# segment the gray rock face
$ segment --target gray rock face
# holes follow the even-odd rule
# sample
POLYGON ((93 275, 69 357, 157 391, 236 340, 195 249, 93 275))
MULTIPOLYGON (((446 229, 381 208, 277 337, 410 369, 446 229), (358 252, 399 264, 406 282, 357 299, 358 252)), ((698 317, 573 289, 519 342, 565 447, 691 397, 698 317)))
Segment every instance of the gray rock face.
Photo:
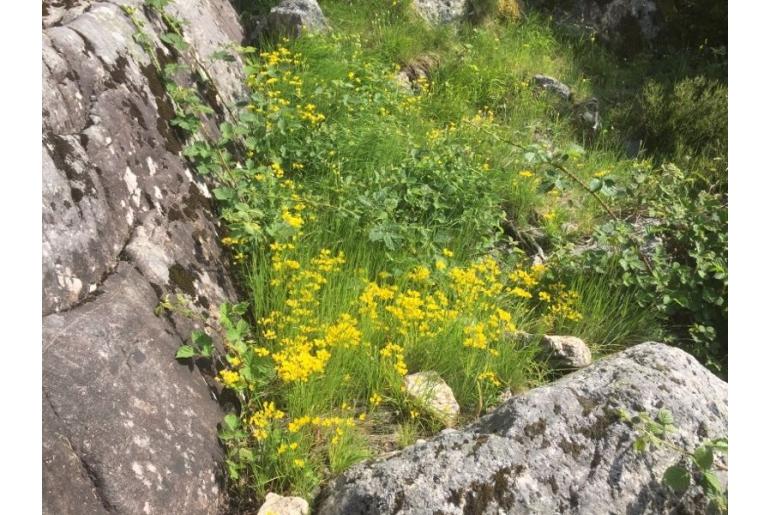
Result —
MULTIPOLYGON (((45 513, 218 513, 223 503, 218 473, 221 450, 214 430, 222 414, 200 372, 174 361, 175 350, 190 333, 194 323, 178 315, 159 319, 153 312, 163 293, 183 294, 193 308, 205 313, 235 295, 221 248, 207 184, 192 175, 180 153, 182 144, 169 124, 172 112, 149 56, 134 41, 135 28, 116 2, 44 2, 43 7, 43 370, 43 492, 45 513)), ((192 49, 180 58, 193 68, 201 62, 214 83, 205 97, 218 112, 239 94, 239 63, 212 62, 210 54, 242 36, 235 12, 226 0, 193 0, 169 5, 177 17, 187 20, 185 36, 192 49)), ((136 11, 162 59, 171 57, 157 36, 164 30, 136 11)))
POLYGON ((536 85, 545 90, 554 93, 563 99, 569 101, 572 99, 572 92, 570 87, 555 78, 545 75, 537 74, 532 78, 536 85))
POLYGON ((316 0, 282 0, 276 7, 272 8, 266 19, 265 29, 269 35, 288 35, 296 38, 304 31, 322 31, 328 28, 327 20, 316 0))
POLYGON ((662 18, 655 0, 530 0, 530 6, 554 12, 562 19, 589 28, 597 33, 601 39, 620 52, 630 54, 638 51, 654 42, 661 32, 662 18))
MULTIPOLYGON (((663 406, 671 410, 679 430, 670 440, 691 450, 703 440, 727 435, 727 385, 684 352, 661 344, 647 342, 600 361, 554 383, 512 398, 486 417, 462 431, 445 431, 425 444, 412 446, 392 457, 356 466, 329 485, 319 497, 318 514, 443 514, 666 513, 681 499, 666 490, 659 482, 664 470, 680 458, 665 447, 639 455, 632 450, 633 430, 615 415, 617 408, 654 413, 663 406)), ((705 499, 693 494, 679 505, 684 512, 704 513, 705 499)))
POLYGON ((434 24, 442 24, 456 21, 464 17, 468 9, 467 0, 414 0, 414 6, 418 13, 428 22, 434 24))

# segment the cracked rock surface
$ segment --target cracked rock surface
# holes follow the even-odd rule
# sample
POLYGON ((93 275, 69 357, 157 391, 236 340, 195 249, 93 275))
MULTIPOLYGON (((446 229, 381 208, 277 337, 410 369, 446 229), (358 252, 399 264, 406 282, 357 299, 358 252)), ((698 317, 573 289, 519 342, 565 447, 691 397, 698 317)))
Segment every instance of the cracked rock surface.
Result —
POLYGON ((43 513, 219 513, 224 510, 220 474, 221 449, 215 432, 222 413, 205 378, 197 369, 175 362, 174 353, 196 324, 178 315, 159 317, 153 312, 163 294, 183 294, 193 308, 206 314, 236 296, 221 248, 208 185, 193 174, 180 154, 183 143, 169 124, 173 114, 149 55, 132 39, 136 29, 119 5, 134 5, 161 59, 185 61, 193 70, 203 65, 214 86, 202 93, 220 118, 240 92, 239 64, 211 60, 211 54, 243 36, 235 12, 227 0, 191 0, 172 4, 169 9, 187 22, 185 37, 191 49, 178 57, 157 38, 164 31, 138 0, 114 1, 43 1, 43 213, 43 513))
POLYGON ((680 513, 705 513, 706 500, 693 489, 683 498, 673 494, 659 483, 665 469, 679 460, 677 453, 665 447, 638 455, 632 448, 635 432, 615 415, 619 407, 632 413, 644 411, 654 414, 663 406, 672 412, 678 431, 669 437, 671 442, 692 451, 702 440, 727 436, 727 385, 683 351, 657 343, 644 343, 597 362, 554 383, 514 397, 465 430, 444 430, 439 436, 389 457, 353 467, 321 492, 316 512, 323 515, 346 514, 527 514, 669 513, 676 506, 680 513))

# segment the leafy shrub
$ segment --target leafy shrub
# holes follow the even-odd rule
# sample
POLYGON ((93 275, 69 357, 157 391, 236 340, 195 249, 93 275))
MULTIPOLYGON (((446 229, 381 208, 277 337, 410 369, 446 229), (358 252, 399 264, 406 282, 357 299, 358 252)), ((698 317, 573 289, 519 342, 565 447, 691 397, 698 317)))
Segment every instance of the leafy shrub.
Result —
POLYGON ((594 234, 597 245, 578 257, 563 255, 563 263, 569 266, 588 267, 602 274, 617 264, 624 270, 620 278, 623 285, 635 289, 640 306, 657 311, 668 327, 668 341, 679 345, 697 357, 713 370, 723 375, 727 373, 727 214, 726 196, 709 188, 702 176, 684 172, 671 163, 653 171, 650 165, 637 167, 627 183, 606 193, 621 197, 630 219, 610 221, 598 227, 594 234))
MULTIPOLYGON (((637 101, 639 114, 638 125, 641 131, 640 135, 646 145, 657 152, 673 156, 700 156, 706 159, 725 158, 727 154, 727 87, 718 81, 701 77, 682 79, 671 86, 665 86, 658 82, 652 81, 646 83, 637 101)), ((715 181, 726 182, 726 177, 716 175, 715 181)), ((718 170, 723 173, 727 168, 724 160, 718 170)))

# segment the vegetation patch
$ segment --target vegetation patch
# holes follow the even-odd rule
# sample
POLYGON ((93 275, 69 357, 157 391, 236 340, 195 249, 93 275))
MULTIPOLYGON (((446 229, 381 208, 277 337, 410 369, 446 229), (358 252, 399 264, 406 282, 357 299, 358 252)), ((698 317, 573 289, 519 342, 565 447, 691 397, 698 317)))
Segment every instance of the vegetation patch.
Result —
MULTIPOLYGON (((231 48, 244 58, 247 98, 232 110, 236 118, 219 126, 219 135, 203 134, 201 119, 212 114, 202 101, 208 85, 179 85, 180 65, 153 60, 177 115, 172 123, 189 137, 184 152, 198 174, 212 176, 218 208, 227 231, 221 243, 229 249, 248 296, 243 302, 223 305, 213 325, 221 330, 226 352, 217 353, 207 335, 197 333, 178 358, 215 357, 219 382, 238 397, 240 408, 224 418, 221 430, 231 491, 246 502, 257 502, 269 491, 312 496, 320 482, 361 460, 441 430, 442 422, 404 392, 405 374, 433 370, 451 387, 467 422, 497 403, 502 390, 521 391, 550 378, 534 347, 515 338, 516 332, 572 334, 586 339, 598 355, 644 340, 665 339, 695 354, 714 369, 726 375, 726 156, 719 123, 725 98, 723 83, 698 79, 679 82, 657 74, 649 83, 651 61, 643 55, 624 67, 589 37, 562 36, 545 20, 519 11, 517 2, 499 2, 503 15, 460 27, 427 27, 404 2, 324 2, 335 31, 262 46, 231 48), (555 76, 572 85, 577 97, 608 99, 604 126, 589 140, 530 80, 537 72, 555 76), (425 55, 436 56, 435 67, 405 88, 395 79, 400 69, 425 55), (649 141, 650 149, 636 158, 625 158, 624 143, 631 134, 649 141), (685 120, 702 111, 715 123, 683 126, 685 120), (621 80, 636 87, 604 94, 621 80), (623 128, 632 119, 644 122, 623 128)), ((184 25, 163 11, 166 2, 155 0, 145 10, 170 30, 163 42, 184 51, 184 25)), ((139 16, 127 8, 141 34, 139 16)))

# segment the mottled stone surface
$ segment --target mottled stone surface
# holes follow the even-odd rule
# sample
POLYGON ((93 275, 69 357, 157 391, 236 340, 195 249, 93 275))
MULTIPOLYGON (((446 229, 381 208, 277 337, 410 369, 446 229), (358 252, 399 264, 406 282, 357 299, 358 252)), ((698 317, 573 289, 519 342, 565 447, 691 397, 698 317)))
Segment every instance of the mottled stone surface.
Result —
POLYGON ((471 426, 461 431, 445 430, 439 436, 389 457, 356 466, 327 486, 318 499, 318 514, 465 514, 529 514, 668 513, 677 503, 683 513, 704 513, 705 499, 693 492, 681 500, 658 482, 666 468, 679 460, 678 454, 664 447, 639 455, 632 450, 634 431, 617 417, 617 409, 655 413, 662 407, 670 409, 679 431, 669 437, 672 442, 691 450, 703 440, 727 435, 727 386, 684 351, 656 343, 644 343, 597 362, 554 383, 514 397, 471 426))
POLYGON ((425 19, 429 22, 435 24, 442 24, 460 20, 467 14, 468 9, 467 0, 414 0, 414 6, 417 12, 425 19))
POLYGON ((300 497, 285 497, 272 493, 268 493, 264 503, 260 508, 257 515, 307 515, 309 512, 309 506, 306 500, 300 497))
POLYGON ((590 349, 582 339, 574 336, 544 335, 540 342, 540 345, 544 356, 554 367, 562 369, 571 369, 582 368, 590 365, 592 361, 592 357, 590 349))
MULTIPOLYGON (((221 248, 208 184, 192 174, 181 153, 183 143, 169 123, 173 113, 148 54, 132 39, 136 29, 119 5, 134 5, 162 61, 172 59, 172 50, 160 43, 158 20, 141 9, 141 1, 61 2, 52 0, 43 2, 43 189, 42 193, 43 255, 43 496, 45 513, 218 513, 224 508, 219 475, 221 451, 215 432, 222 413, 201 372, 173 360, 175 351, 195 325, 179 315, 160 318, 153 312, 163 294, 183 294, 193 308, 206 314, 235 295, 221 248)), ((240 92, 239 63, 214 62, 211 53, 242 37, 236 14, 227 0, 194 0, 170 4, 169 10, 187 21, 185 37, 191 48, 178 58, 214 80, 201 94, 217 113, 207 124, 209 131, 240 92)))
POLYGON ((533 76, 533 80, 537 86, 547 91, 551 92, 568 101, 572 100, 572 96, 573 94, 571 88, 557 79, 552 77, 540 74, 533 76))
POLYGON ((656 0, 527 0, 529 5, 539 10, 554 14, 563 21, 578 25, 595 33, 602 40, 621 53, 632 54, 652 45, 662 32, 662 18, 656 0))
POLYGON ((288 35, 296 38, 304 31, 316 32, 326 30, 328 26, 326 19, 316 0, 282 0, 277 6, 272 8, 266 18, 265 29, 270 36, 288 35))

